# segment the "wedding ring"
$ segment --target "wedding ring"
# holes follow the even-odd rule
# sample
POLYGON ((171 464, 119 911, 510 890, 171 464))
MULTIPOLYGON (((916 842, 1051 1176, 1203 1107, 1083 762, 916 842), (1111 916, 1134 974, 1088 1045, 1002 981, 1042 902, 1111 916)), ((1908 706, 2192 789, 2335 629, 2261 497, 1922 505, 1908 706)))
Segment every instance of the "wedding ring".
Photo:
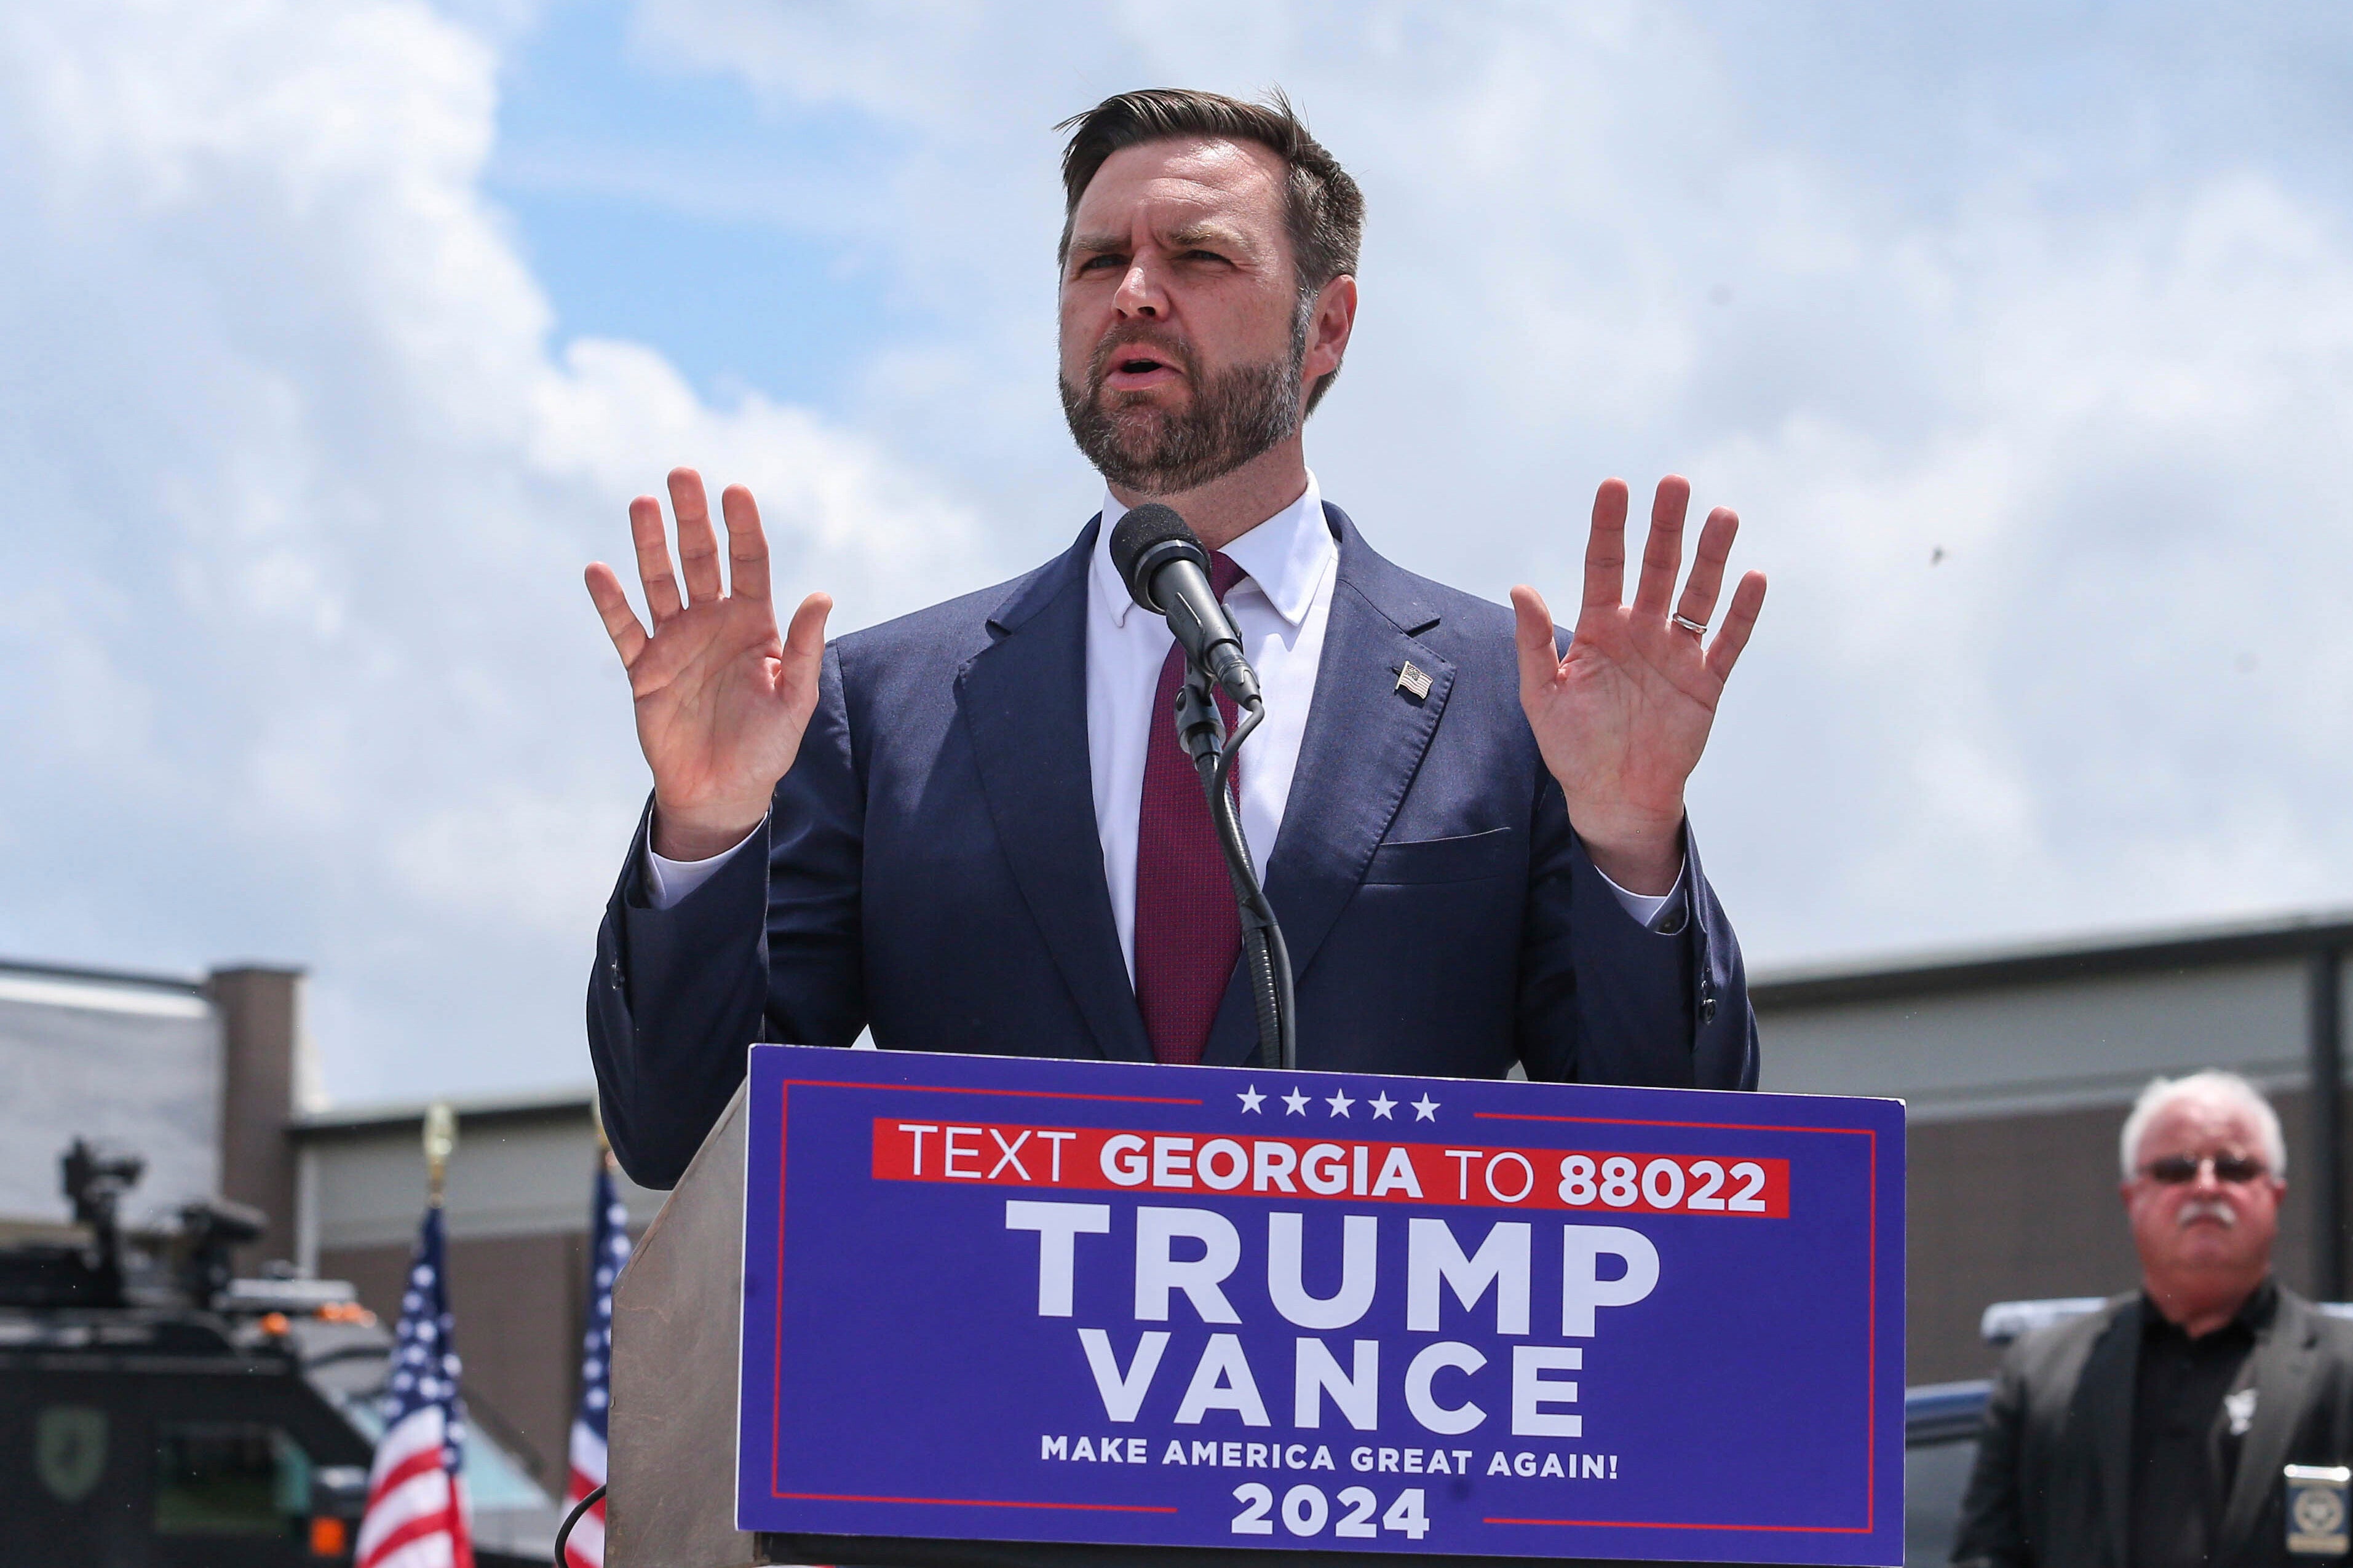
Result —
POLYGON ((1694 620, 1678 612, 1671 616, 1672 624, 1694 635, 1704 637, 1707 630, 1706 622, 1694 620))

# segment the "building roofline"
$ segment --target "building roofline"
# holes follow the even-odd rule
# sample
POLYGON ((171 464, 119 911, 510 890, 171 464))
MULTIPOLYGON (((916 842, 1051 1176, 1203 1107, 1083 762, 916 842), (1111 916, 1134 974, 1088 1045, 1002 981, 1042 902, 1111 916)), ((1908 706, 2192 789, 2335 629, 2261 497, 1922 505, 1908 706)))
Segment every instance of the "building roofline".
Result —
MULTIPOLYGON (((1750 997, 1760 1013, 1961 994, 2014 986, 2085 981, 2299 960, 2331 950, 2353 956, 2353 910, 2337 910, 2127 932, 2095 933, 2017 944, 1900 953, 1877 960, 1784 966, 1761 971, 1751 979, 1750 997)), ((586 1115, 595 1104, 593 1086, 579 1084, 454 1099, 451 1102, 461 1122, 543 1120, 586 1115)), ((299 1114, 288 1127, 296 1139, 329 1139, 421 1124, 427 1101, 398 1100, 342 1106, 299 1114)), ((0 962, 0 972, 134 984, 203 993, 204 981, 0 962)))
POLYGON ((1966 993, 2010 986, 2102 979, 2304 959, 2323 952, 2353 952, 2353 910, 2337 910, 2240 921, 2123 933, 2115 932, 2007 946, 1900 954, 1874 962, 1798 965, 1762 972, 1750 982, 1751 999, 1760 1012, 1966 993))
POLYGON ((133 971, 89 966, 0 959, 0 976, 67 983, 77 983, 156 990, 203 997, 207 992, 207 982, 205 976, 147 971, 133 971))
MULTIPOLYGON (((451 1099, 449 1102, 461 1125, 586 1117, 596 1103, 592 1087, 582 1085, 451 1099)), ((289 1133, 297 1140, 325 1139, 380 1131, 407 1126, 420 1127, 429 1102, 403 1100, 334 1107, 299 1114, 289 1123, 289 1133)))

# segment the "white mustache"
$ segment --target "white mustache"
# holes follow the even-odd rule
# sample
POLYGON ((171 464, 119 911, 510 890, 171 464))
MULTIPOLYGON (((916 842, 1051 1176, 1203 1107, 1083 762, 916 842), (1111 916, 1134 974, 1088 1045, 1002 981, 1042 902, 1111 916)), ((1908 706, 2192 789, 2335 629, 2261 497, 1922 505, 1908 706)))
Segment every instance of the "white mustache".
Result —
POLYGON ((2234 1228, 2237 1217, 2234 1205, 2223 1199, 2194 1199, 2184 1203, 2177 1216, 2177 1226, 2186 1226, 2203 1219, 2213 1218, 2226 1228, 2234 1228))

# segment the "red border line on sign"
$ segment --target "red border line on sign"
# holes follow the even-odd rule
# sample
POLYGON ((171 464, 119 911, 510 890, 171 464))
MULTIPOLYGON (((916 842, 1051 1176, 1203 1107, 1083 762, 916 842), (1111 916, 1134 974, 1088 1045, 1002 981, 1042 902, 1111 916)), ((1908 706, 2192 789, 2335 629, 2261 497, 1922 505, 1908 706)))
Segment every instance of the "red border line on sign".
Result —
POLYGON ((1200 1099, 1112 1095, 1058 1091, 1025 1090, 898 1083, 857 1083, 825 1080, 782 1079, 786 1088, 795 1086, 944 1093, 1033 1099, 1092 1100, 1123 1103, 1203 1106, 1206 1102, 1200 1099))
MULTIPOLYGON (((1876 1244, 1877 1222, 1876 1201, 1876 1134, 1874 1130, 1869 1135, 1868 1188, 1869 1192, 1869 1237, 1867 1259, 1870 1296, 1867 1316, 1867 1358, 1866 1386, 1875 1396, 1877 1371, 1876 1352, 1876 1244)), ((1876 1397, 1867 1400, 1867 1440, 1870 1457, 1867 1466, 1866 1518, 1865 1533, 1872 1529, 1875 1521, 1876 1397)))
MULTIPOLYGON (((1861 1136, 1869 1140, 1869 1237, 1867 1260, 1866 1464, 1866 1521, 1862 1527, 1484 1517, 1482 1523, 1500 1525, 1804 1533, 1870 1534, 1875 1528, 1876 1475, 1876 1354, 1877 1221, 1876 1129, 1818 1128, 1482 1111, 1473 1111, 1473 1119, 1753 1131, 1772 1133, 1817 1132, 1861 1136)), ((781 1397, 785 1210, 788 1175, 789 1091, 792 1087, 872 1089, 983 1095, 1009 1098, 1202 1106, 1199 1099, 1109 1095, 1065 1091, 999 1089, 947 1086, 786 1079, 780 1084, 779 1106, 777 1243, 770 1480, 772 1500, 1177 1514, 1176 1507, 991 1500, 957 1500, 786 1492, 777 1488, 781 1452, 781 1397)))
POLYGON ((1613 1118, 1561 1116, 1527 1113, 1473 1111, 1472 1118, 1536 1121, 1760 1131, 1765 1132, 1813 1132, 1876 1137, 1873 1129, 1820 1127, 1779 1127, 1767 1125, 1613 1118))
POLYGON ((1635 1529, 1810 1533, 1869 1533, 1872 1526, 1844 1527, 1691 1522, 1661 1522, 1605 1520, 1563 1520, 1487 1517, 1481 1521, 1484 1524, 1595 1528, 1631 1528, 1635 1529))
POLYGON ((821 1500, 868 1503, 908 1504, 1071 1510, 1114 1511, 1146 1513, 1176 1513, 1181 1510, 1173 1506, 1103 1504, 946 1499, 779 1492, 775 1497, 802 1500, 821 1500))
POLYGON ((781 1394, 783 1305, 784 1291, 786 1188, 788 1183, 789 1093, 793 1083, 788 1079, 779 1089, 777 1244, 775 1282, 775 1342, 772 1363, 771 1493, 776 1497, 780 1459, 782 1397, 781 1394))

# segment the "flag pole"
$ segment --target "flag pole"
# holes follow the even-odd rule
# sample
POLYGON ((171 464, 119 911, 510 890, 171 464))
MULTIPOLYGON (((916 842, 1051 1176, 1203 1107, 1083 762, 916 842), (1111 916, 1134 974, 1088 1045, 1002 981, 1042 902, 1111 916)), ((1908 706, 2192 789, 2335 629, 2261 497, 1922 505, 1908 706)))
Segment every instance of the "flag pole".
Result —
POLYGON ((442 1207, 447 1164, 457 1144, 458 1131, 455 1111, 447 1100, 436 1100, 427 1107, 424 1117, 423 1143, 428 1179, 428 1205, 436 1209, 442 1207))
POLYGON ((426 1108, 422 1120, 422 1150, 427 1163, 427 1200, 407 1271, 388 1375, 382 1395, 384 1425, 370 1468, 369 1494, 355 1542, 354 1560, 364 1563, 422 1558, 459 1568, 474 1568, 470 1518, 463 1471, 464 1411, 459 1388, 462 1369, 454 1346, 454 1319, 448 1297, 444 1200, 447 1168, 458 1137, 458 1120, 452 1105, 437 1100, 426 1108))
POLYGON ((556 1557, 567 1568, 604 1568, 606 1522, 603 1504, 607 1492, 611 1383, 613 1286, 629 1255, 626 1214, 617 1195, 617 1165, 602 1120, 600 1101, 592 1094, 590 1114, 597 1153, 588 1227, 587 1295, 579 1399, 569 1434, 570 1466, 564 1500, 569 1511, 556 1538, 556 1557))

